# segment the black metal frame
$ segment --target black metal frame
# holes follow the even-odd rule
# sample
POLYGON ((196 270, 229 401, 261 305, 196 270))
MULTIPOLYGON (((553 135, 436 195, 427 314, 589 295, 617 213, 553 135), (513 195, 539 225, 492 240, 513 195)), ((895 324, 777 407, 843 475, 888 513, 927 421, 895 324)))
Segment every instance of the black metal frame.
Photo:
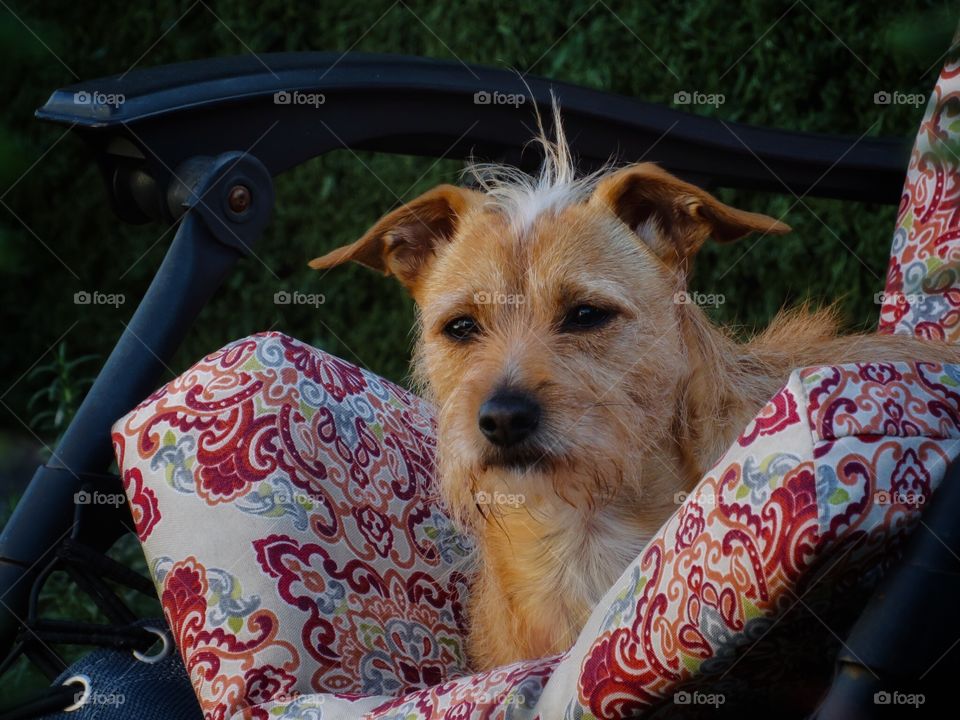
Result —
POLYGON ((882 203, 898 203, 911 143, 898 139, 837 137, 759 128, 700 117, 634 99, 497 70, 429 59, 353 54, 293 53, 225 58, 160 67, 81 83, 55 91, 36 116, 68 126, 89 146, 102 172, 114 212, 125 222, 179 223, 176 235, 155 278, 49 462, 38 469, 0 538, 0 648, 7 650, 26 639, 23 619, 48 561, 68 534, 94 551, 107 549, 126 527, 118 518, 105 518, 96 506, 76 506, 72 496, 86 485, 107 492, 118 492, 118 478, 101 475, 111 464, 110 426, 156 388, 166 365, 202 307, 211 298, 236 261, 250 251, 269 219, 273 201, 272 177, 314 157, 339 148, 455 158, 477 156, 532 167, 540 158, 526 149, 534 124, 533 106, 549 107, 552 92, 559 98, 571 147, 584 166, 595 166, 614 158, 624 162, 651 159, 701 185, 745 188, 882 203), (514 104, 489 101, 493 93, 514 94, 514 104))
POLYGON ((523 164, 522 150, 532 137, 532 105, 549 106, 551 90, 559 97, 571 146, 584 163, 597 165, 615 156, 630 162, 646 156, 679 174, 705 184, 896 204, 899 198, 911 142, 898 138, 849 138, 754 127, 702 117, 631 98, 494 69, 422 58, 361 54, 285 53, 223 58, 165 66, 77 84, 55 91, 36 115, 42 119, 75 126, 76 132, 91 146, 107 180, 115 210, 125 221, 175 220, 164 199, 173 169, 189 158, 247 149, 260 159, 273 177, 307 160, 342 147, 414 155, 461 158, 471 154, 523 164), (322 95, 323 105, 274 102, 276 92, 322 95), (124 96, 123 104, 76 104, 78 92, 92 99, 124 96), (481 101, 496 92, 525 99, 521 105, 481 101))
MULTIPOLYGON (((56 639, 48 635, 56 629, 33 615, 39 587, 54 569, 61 569, 65 537, 69 535, 75 548, 103 552, 130 527, 127 506, 77 503, 77 492, 121 492, 119 477, 100 474, 112 464, 111 424, 155 390, 167 364, 195 318, 241 256, 248 255, 269 220, 273 203, 272 177, 255 157, 241 152, 227 152, 211 158, 197 158, 181 165, 166 195, 172 212, 182 214, 174 240, 144 297, 47 464, 38 468, 0 538, 0 648, 12 648, 0 668, 7 668, 20 653, 25 654, 53 680, 65 668, 62 660, 51 654, 47 642, 71 642, 60 627, 56 639)), ((72 576, 98 603, 115 625, 100 627, 99 634, 128 629, 134 619, 124 617, 122 604, 93 581, 110 572, 102 567, 85 588, 81 572, 72 576)))
POLYGON ((910 536, 901 561, 876 590, 855 623, 836 659, 834 682, 813 717, 817 720, 868 720, 879 717, 925 717, 954 692, 960 659, 951 653, 956 638, 960 638, 960 615, 956 612, 960 594, 960 524, 957 511, 960 506, 960 463, 954 462, 945 474, 929 508, 925 509, 922 526, 910 536), (876 694, 925 695, 923 712, 891 702, 886 705, 875 702, 876 694))

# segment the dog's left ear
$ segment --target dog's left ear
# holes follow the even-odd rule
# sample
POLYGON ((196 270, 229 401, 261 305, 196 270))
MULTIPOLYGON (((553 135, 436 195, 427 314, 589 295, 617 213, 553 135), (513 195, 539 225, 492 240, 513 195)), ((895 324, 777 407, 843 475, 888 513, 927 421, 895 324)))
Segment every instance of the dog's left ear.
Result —
POLYGON ((466 214, 478 194, 474 191, 450 185, 440 185, 384 216, 358 240, 351 244, 336 249, 310 262, 310 268, 325 269, 350 261, 355 261, 388 275, 393 275, 412 292, 428 262, 434 255, 439 245, 450 241, 462 216, 466 214))
POLYGON ((619 170, 599 182, 590 201, 605 205, 646 242, 660 259, 668 265, 686 271, 690 260, 707 238, 712 237, 720 242, 730 242, 752 232, 781 235, 792 230, 788 225, 765 215, 739 210, 724 204, 703 189, 679 179, 652 163, 642 163, 619 170))

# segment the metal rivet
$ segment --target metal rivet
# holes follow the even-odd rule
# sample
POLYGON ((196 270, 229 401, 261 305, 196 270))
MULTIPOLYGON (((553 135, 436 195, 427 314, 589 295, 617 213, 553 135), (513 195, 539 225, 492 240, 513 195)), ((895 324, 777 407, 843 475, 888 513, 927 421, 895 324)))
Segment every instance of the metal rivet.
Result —
POLYGON ((228 196, 228 205, 232 212, 239 214, 244 212, 249 208, 252 203, 252 195, 250 189, 244 185, 235 185, 230 190, 228 196))

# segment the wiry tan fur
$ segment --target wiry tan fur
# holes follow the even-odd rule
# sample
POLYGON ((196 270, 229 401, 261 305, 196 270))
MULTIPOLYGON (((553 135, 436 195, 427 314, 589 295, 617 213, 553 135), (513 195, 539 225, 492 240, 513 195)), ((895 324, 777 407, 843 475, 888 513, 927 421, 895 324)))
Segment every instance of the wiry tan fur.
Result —
POLYGON ((418 305, 420 335, 413 367, 423 391, 438 407, 439 488, 455 521, 477 538, 479 563, 471 597, 469 650, 475 667, 484 668, 568 649, 599 599, 676 507, 675 495, 692 487, 796 367, 828 363, 920 359, 957 362, 958 348, 902 336, 840 335, 832 310, 782 312, 766 330, 744 344, 711 323, 699 307, 675 301, 686 285, 690 261, 708 236, 724 242, 750 232, 780 234, 790 229, 772 218, 736 210, 647 163, 576 179, 556 113, 557 142, 540 138, 548 161, 536 179, 496 166, 473 167, 481 191, 442 185, 383 217, 363 238, 310 263, 320 269, 353 259, 395 276, 410 290, 418 305), (495 389, 508 384, 535 395, 544 413, 533 440, 541 461, 520 469, 494 462, 490 444, 477 427, 478 408, 495 389), (571 307, 596 304, 615 311, 610 323, 586 332, 563 332, 558 322, 571 307), (453 318, 473 317, 482 331, 468 343, 451 340, 443 329, 453 318), (481 302, 482 292, 523 302, 481 302), (507 503, 477 503, 480 498, 508 498, 507 503))

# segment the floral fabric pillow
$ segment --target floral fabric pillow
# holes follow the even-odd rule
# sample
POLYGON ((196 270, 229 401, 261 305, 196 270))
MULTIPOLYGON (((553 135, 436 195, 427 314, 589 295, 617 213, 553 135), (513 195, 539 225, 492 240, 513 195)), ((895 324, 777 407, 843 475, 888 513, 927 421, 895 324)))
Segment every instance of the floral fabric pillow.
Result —
POLYGON ((466 670, 462 642, 470 546, 455 534, 433 498, 434 423, 431 408, 403 389, 336 358, 272 332, 240 340, 211 355, 147 399, 114 426, 114 443, 136 525, 169 623, 207 717, 220 719, 268 700, 321 690, 391 696, 442 682, 466 670))
POLYGON ((436 503, 432 483, 433 423, 430 408, 402 389, 316 349, 274 332, 243 339, 204 359, 116 423, 114 436, 128 497, 168 621, 207 718, 338 718, 525 717, 618 718, 656 706, 689 681, 730 659, 752 626, 769 624, 836 548, 866 537, 853 556, 869 560, 909 528, 960 447, 960 369, 922 363, 856 365, 800 369, 760 413, 600 603, 575 647, 566 654, 470 675, 463 652, 464 610, 472 554, 436 503))
POLYGON ((960 58, 955 55, 944 67, 933 90, 912 152, 897 220, 881 311, 880 331, 913 334, 956 342, 960 341, 960 217, 957 209, 960 202, 960 58))

